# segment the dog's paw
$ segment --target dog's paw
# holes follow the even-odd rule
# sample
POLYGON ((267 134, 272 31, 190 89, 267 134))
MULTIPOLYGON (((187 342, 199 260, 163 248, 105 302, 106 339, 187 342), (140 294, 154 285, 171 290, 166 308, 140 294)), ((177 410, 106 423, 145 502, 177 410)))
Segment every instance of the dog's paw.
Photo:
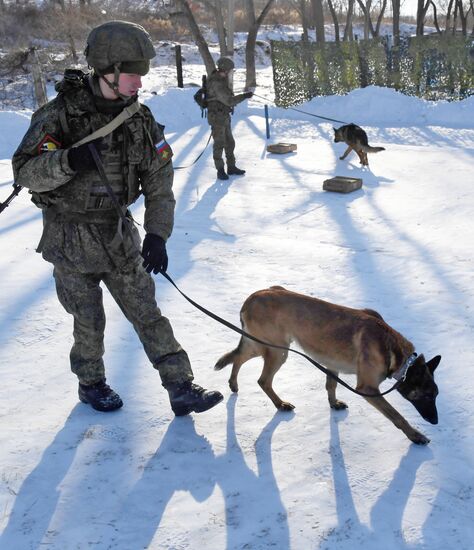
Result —
POLYGON ((347 409, 348 407, 348 406, 345 402, 338 400, 336 400, 335 403, 331 404, 330 403, 330 407, 336 410, 340 410, 347 409))
POLYGON ((292 411, 295 407, 294 405, 288 402, 284 402, 282 401, 278 408, 281 411, 292 411))
POLYGON ((421 445, 427 445, 430 441, 431 440, 419 432, 415 431, 414 432, 414 433, 408 436, 410 440, 416 444, 421 445))
POLYGON ((338 158, 341 160, 345 160, 343 159, 346 157, 342 156, 338 158))

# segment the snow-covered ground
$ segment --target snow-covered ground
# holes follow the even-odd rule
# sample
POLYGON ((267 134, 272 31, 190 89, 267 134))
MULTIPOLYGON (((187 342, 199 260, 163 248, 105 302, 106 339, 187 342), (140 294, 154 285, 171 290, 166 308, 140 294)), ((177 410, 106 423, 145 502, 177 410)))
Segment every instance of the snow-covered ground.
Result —
MULTIPOLYGON (((72 321, 57 302, 50 266, 34 252, 43 222, 25 191, 0 215, 0 549, 9 549, 222 550, 252 549, 397 550, 471 550, 474 537, 474 442, 472 424, 474 401, 472 334, 474 325, 473 217, 474 97, 458 103, 429 103, 385 89, 369 88, 340 97, 316 98, 298 109, 364 126, 372 145, 383 145, 387 150, 369 157, 370 169, 361 169, 354 155, 339 161, 345 145, 332 143, 332 123, 292 110, 270 108, 271 139, 266 141, 263 100, 256 98, 238 107, 233 121, 238 164, 247 170, 245 177, 216 181, 210 146, 196 164, 175 173, 176 223, 169 245, 169 273, 186 293, 211 310, 238 325, 240 305, 251 292, 274 284, 353 307, 372 307, 429 358, 438 353, 444 356, 435 376, 440 390, 438 399, 439 425, 426 424, 411 405, 395 392, 387 399, 432 441, 427 447, 417 447, 361 398, 339 388, 338 396, 350 404, 347 412, 328 409, 324 376, 305 360, 292 354, 275 379, 276 392, 296 405, 294 413, 278 412, 257 384, 262 362, 254 359, 241 369, 239 396, 232 395, 226 383, 230 371, 213 372, 214 361, 237 344, 239 336, 194 309, 161 277, 157 277, 157 299, 191 358, 197 382, 225 393, 224 403, 201 415, 174 419, 157 373, 150 367, 136 335, 106 291, 106 364, 108 381, 123 397, 126 406, 114 414, 101 414, 77 402, 77 382, 69 371, 68 356, 72 340, 72 321), (323 180, 337 175, 363 177, 363 189, 346 195, 322 191, 323 180), (297 143, 297 152, 287 156, 266 153, 266 144, 280 141, 297 143)), ((189 166, 203 149, 210 130, 192 99, 193 89, 170 88, 174 69, 159 62, 145 81, 142 98, 164 125, 175 154, 175 166, 189 166)), ((29 123, 30 112, 1 111, 0 116, 0 200, 10 194, 12 179, 10 159, 29 123)), ((258 95, 271 98, 271 69, 260 67, 258 95)), ((187 82, 199 82, 202 66, 188 69, 187 82)), ((134 206, 135 218, 142 219, 143 203, 134 206)))

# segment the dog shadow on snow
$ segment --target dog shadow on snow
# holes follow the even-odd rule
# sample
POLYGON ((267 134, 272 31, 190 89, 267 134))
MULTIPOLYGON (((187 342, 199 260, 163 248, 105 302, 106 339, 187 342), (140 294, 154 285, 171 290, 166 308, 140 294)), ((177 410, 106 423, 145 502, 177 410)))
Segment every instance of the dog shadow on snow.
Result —
POLYGON ((238 395, 232 394, 227 401, 226 452, 217 460, 218 481, 225 498, 225 507, 227 531, 227 548, 273 548, 290 549, 290 541, 287 511, 282 501, 276 478, 273 470, 271 444, 273 434, 281 422, 290 420, 295 414, 277 412, 264 427, 254 444, 257 468, 256 472, 248 466, 243 450, 239 444, 235 430, 235 409, 238 395))
POLYGON ((216 489, 220 487, 225 503, 225 517, 223 517, 221 503, 218 498, 215 510, 213 503, 208 503, 202 513, 202 527, 197 530, 190 524, 188 533, 186 528, 187 504, 177 533, 174 525, 174 541, 186 546, 189 537, 193 537, 192 546, 196 547, 199 540, 206 541, 210 535, 207 526, 209 522, 220 524, 226 531, 226 549, 242 548, 260 541, 264 547, 273 545, 278 548, 290 548, 287 514, 283 505, 272 467, 271 454, 271 437, 278 425, 293 416, 277 413, 264 428, 255 443, 257 474, 247 464, 243 452, 237 440, 235 429, 235 412, 236 396, 231 396, 227 403, 227 433, 226 452, 216 457, 209 440, 196 432, 193 417, 176 418, 171 422, 157 450, 144 466, 142 476, 122 502, 121 509, 114 522, 116 530, 114 543, 124 548, 146 548, 155 540, 160 540, 163 545, 168 544, 166 531, 160 532, 160 526, 168 507, 179 506, 177 502, 170 502, 181 492, 187 492, 199 503, 207 501, 216 489))
POLYGON ((399 465, 386 489, 380 496, 370 511, 370 527, 360 521, 352 495, 350 482, 346 469, 344 457, 340 442, 338 423, 346 417, 348 412, 343 410, 342 414, 332 414, 330 420, 330 454, 333 472, 334 491, 335 495, 338 524, 323 535, 319 550, 328 550, 336 548, 340 550, 352 550, 357 547, 363 547, 367 549, 392 548, 399 550, 415 550, 421 546, 409 543, 404 539, 402 522, 406 506, 412 490, 415 484, 417 471, 424 462, 433 458, 433 454, 429 447, 420 447, 410 444, 406 453, 401 459, 399 465))

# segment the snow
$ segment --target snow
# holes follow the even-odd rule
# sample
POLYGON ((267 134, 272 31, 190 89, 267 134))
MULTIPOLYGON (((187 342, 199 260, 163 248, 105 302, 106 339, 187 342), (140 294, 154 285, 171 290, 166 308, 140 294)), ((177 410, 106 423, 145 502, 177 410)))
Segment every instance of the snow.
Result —
MULTIPOLYGON (((107 320, 105 358, 108 380, 126 404, 118 413, 101 414, 78 402, 76 381, 69 371, 68 356, 72 340, 72 321, 56 300, 51 267, 33 252, 41 234, 41 217, 24 191, 1 215, 0 388, 0 549, 149 549, 196 550, 279 549, 374 550, 473 548, 474 476, 472 349, 474 278, 472 251, 474 196, 472 174, 474 131, 473 100, 432 103, 373 86, 342 96, 316 98, 297 108, 305 112, 363 125, 371 143, 387 150, 369 157, 370 169, 361 168, 354 154, 340 162, 345 145, 332 143, 332 123, 291 109, 270 108, 271 140, 265 140, 264 99, 255 98, 237 108, 233 119, 237 161, 248 173, 225 182, 216 180, 210 145, 193 165, 208 139, 209 128, 192 99, 194 88, 173 88, 174 69, 160 61, 145 81, 142 99, 166 127, 176 166, 189 166, 175 172, 176 224, 168 244, 171 276, 183 291, 204 306, 238 326, 240 305, 251 292, 274 284, 348 306, 374 308, 428 357, 443 355, 436 377, 440 392, 438 399, 439 425, 428 425, 396 391, 387 398, 407 420, 432 440, 427 447, 416 446, 363 399, 339 387, 338 397, 348 402, 348 411, 331 411, 327 403, 324 375, 292 353, 274 380, 277 393, 297 406, 293 413, 278 412, 257 384, 262 362, 254 359, 241 369, 239 395, 233 395, 226 383, 231 370, 213 371, 214 362, 238 343, 238 335, 207 317, 186 302, 164 278, 156 277, 156 296, 163 313, 171 319, 177 337, 190 355, 197 383, 224 392, 224 402, 205 414, 174 418, 157 373, 150 366, 133 329, 104 289, 107 320), (323 180, 337 175, 363 178, 363 189, 346 195, 322 191, 323 180), (287 156, 266 153, 267 142, 296 142, 298 151, 287 156)), ((11 191, 12 175, 10 159, 27 128, 31 111, 0 111, 0 193, 3 201, 11 191)), ((271 68, 259 67, 257 95, 272 98, 271 68)), ((203 67, 191 56, 186 66, 185 81, 198 83, 203 67)), ((143 202, 134 207, 135 218, 143 220, 143 202)), ((243 82, 241 70, 236 73, 236 87, 243 82)))

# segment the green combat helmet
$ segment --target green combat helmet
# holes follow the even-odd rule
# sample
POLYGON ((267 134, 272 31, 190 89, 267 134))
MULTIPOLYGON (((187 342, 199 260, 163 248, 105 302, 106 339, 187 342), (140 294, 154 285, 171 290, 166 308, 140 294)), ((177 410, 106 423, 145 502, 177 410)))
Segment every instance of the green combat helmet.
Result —
POLYGON ((235 65, 232 59, 228 57, 222 57, 218 59, 216 64, 219 71, 228 72, 229 72, 234 69, 235 65))
POLYGON ((143 27, 134 23, 123 21, 111 21, 98 26, 91 31, 87 39, 87 45, 84 52, 89 66, 93 68, 96 74, 102 77, 106 74, 114 74, 114 82, 111 83, 103 79, 114 91, 118 96, 123 97, 118 92, 118 79, 121 72, 125 73, 138 74, 143 76, 149 72, 150 60, 157 55, 149 35, 143 27))

